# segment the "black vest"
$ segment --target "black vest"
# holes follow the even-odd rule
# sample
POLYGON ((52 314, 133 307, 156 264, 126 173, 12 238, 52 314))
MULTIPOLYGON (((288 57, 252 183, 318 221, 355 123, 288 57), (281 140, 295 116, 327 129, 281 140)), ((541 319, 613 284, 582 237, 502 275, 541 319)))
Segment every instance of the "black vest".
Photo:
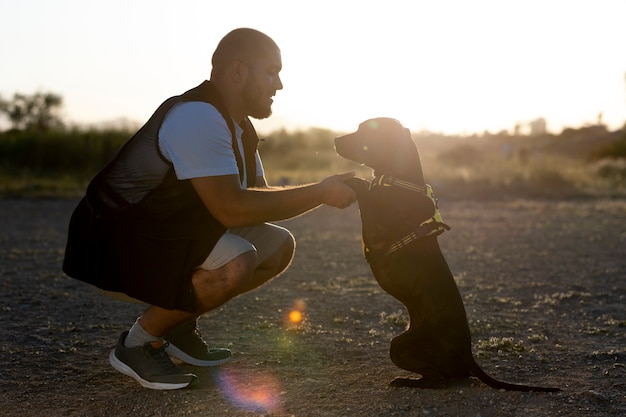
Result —
POLYGON ((165 101, 142 128, 122 146, 111 161, 95 177, 89 184, 86 195, 75 210, 71 218, 63 270, 70 276, 110 291, 123 292, 148 303, 171 309, 178 309, 195 312, 195 297, 190 280, 195 268, 203 262, 226 229, 210 214, 188 180, 177 180, 171 163, 163 158, 158 146, 158 132, 168 111, 177 103, 199 101, 210 103, 220 111, 231 131, 234 152, 242 179, 244 163, 246 167, 248 185, 253 186, 256 180, 255 154, 258 142, 257 134, 247 118, 241 125, 243 132, 242 140, 245 158, 241 160, 232 119, 226 110, 217 90, 210 82, 206 81, 197 87, 165 101), (142 182, 137 184, 137 178, 142 178, 142 182))

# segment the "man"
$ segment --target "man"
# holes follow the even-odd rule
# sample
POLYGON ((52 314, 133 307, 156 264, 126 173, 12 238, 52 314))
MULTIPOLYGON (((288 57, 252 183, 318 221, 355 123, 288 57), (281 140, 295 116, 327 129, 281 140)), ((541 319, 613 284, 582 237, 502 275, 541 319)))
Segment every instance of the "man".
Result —
POLYGON ((273 95, 283 87, 279 76, 282 66, 280 50, 273 40, 259 31, 243 28, 233 30, 222 39, 214 52, 210 80, 183 94, 166 100, 149 120, 118 152, 110 163, 90 182, 86 194, 72 215, 63 269, 68 275, 94 285, 107 292, 122 294, 150 305, 129 331, 121 335, 109 358, 115 369, 134 378, 145 387, 155 389, 176 389, 188 386, 197 378, 174 365, 169 355, 196 366, 220 365, 230 359, 230 350, 208 348, 197 329, 197 317, 254 288, 283 272, 291 261, 295 247, 294 238, 286 229, 267 223, 300 215, 323 204, 343 208, 355 201, 354 192, 343 183, 352 173, 331 176, 318 183, 286 188, 268 188, 257 149, 258 139, 248 117, 260 119, 270 116, 273 95))

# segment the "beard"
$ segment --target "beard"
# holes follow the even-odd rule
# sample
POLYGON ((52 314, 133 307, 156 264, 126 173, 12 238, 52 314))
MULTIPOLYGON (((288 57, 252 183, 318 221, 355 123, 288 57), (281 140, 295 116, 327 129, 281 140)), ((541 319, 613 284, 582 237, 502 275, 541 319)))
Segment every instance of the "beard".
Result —
POLYGON ((268 118, 272 113, 270 96, 261 91, 256 84, 254 77, 249 77, 242 91, 242 98, 248 110, 248 115, 256 119, 263 119, 268 118))

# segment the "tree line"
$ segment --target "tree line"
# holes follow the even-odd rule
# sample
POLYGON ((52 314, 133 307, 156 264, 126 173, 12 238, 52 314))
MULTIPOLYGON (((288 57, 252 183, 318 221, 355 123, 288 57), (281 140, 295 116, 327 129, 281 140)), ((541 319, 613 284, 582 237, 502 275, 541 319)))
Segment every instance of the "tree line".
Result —
POLYGON ((64 102, 60 95, 50 92, 39 92, 30 95, 15 93, 12 99, 6 100, 0 96, 0 113, 4 114, 10 122, 13 129, 45 131, 57 128, 62 128, 64 124, 60 115, 60 111, 64 102))
MULTIPOLYGON (((7 100, 0 96, 0 116, 4 115, 11 124, 11 129, 0 133, 0 173, 8 174, 27 171, 45 173, 66 173, 90 175, 106 163, 118 147, 135 132, 126 127, 102 129, 67 128, 61 117, 63 98, 58 94, 50 92, 38 92, 31 95, 17 93, 7 100)), ((266 155, 278 155, 283 158, 294 150, 331 149, 335 133, 327 129, 311 128, 305 131, 288 132, 283 129, 270 133, 261 144, 266 155)), ((576 129, 567 129, 557 136, 547 134, 534 136, 550 136, 557 140, 548 141, 558 143, 580 144, 580 136, 590 137, 582 143, 602 144, 599 150, 595 145, 594 158, 626 158, 626 131, 608 133, 603 125, 576 129)), ((422 132, 414 136, 418 141, 437 142, 443 136, 434 133, 422 132)), ((492 135, 485 134, 481 136, 474 135, 478 139, 502 140, 510 142, 524 136, 492 135)))

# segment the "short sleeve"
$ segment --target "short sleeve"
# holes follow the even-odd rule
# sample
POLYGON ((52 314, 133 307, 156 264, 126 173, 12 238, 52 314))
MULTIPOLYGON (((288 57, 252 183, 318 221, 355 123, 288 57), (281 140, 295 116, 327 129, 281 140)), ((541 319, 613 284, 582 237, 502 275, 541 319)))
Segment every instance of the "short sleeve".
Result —
POLYGON ((238 168, 232 146, 232 138, 230 130, 223 117, 215 107, 205 102, 184 102, 176 105, 169 111, 164 120, 159 131, 159 143, 160 149, 165 158, 172 162, 177 178, 181 180, 200 177, 238 174, 238 168))

